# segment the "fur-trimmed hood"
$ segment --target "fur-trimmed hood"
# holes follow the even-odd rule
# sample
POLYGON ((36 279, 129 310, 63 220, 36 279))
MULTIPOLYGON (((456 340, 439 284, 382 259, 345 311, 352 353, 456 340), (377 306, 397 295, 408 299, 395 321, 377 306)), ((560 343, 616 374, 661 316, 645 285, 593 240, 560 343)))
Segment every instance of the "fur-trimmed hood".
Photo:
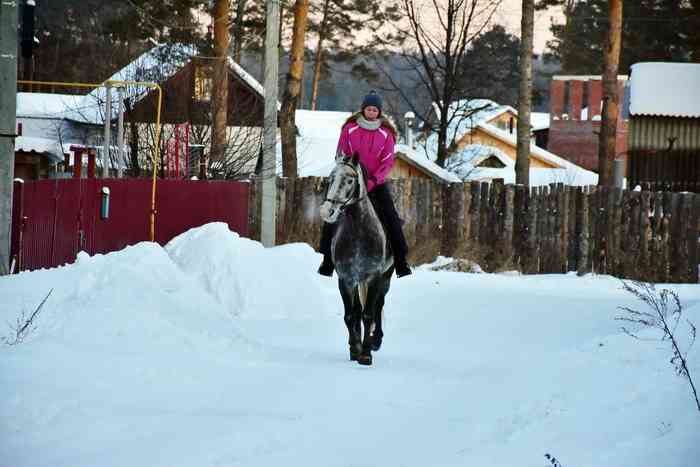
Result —
MULTIPOLYGON (((398 132, 395 126, 391 120, 383 115, 380 116, 381 126, 385 128, 390 131, 393 135, 395 140, 396 140, 398 136, 398 132)), ((354 122, 362 115, 362 111, 358 111, 353 114, 347 119, 343 125, 343 127, 349 123, 354 122)))

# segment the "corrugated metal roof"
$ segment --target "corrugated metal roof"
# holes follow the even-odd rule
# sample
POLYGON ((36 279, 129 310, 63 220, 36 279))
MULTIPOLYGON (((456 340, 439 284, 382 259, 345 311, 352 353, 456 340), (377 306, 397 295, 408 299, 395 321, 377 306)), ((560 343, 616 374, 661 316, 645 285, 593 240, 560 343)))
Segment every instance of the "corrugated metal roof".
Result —
POLYGON ((630 83, 631 90, 630 114, 635 115, 641 115, 700 118, 700 64, 688 63, 644 62, 633 65, 630 83))
POLYGON ((670 140, 673 139, 673 150, 700 150, 700 119, 676 118, 642 116, 633 118, 630 122, 628 137, 628 150, 667 150, 670 145, 670 140))

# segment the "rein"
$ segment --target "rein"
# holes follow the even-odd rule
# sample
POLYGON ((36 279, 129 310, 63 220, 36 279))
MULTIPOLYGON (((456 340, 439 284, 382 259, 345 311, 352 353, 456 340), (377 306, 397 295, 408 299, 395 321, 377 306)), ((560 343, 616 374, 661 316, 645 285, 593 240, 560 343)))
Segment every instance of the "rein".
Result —
POLYGON ((356 175, 356 183, 355 188, 353 192, 348 199, 344 201, 340 201, 331 199, 326 196, 325 201, 329 202, 333 204, 340 204, 339 208, 338 208, 341 213, 349 206, 358 202, 367 197, 367 193, 361 197, 358 196, 358 192, 360 191, 360 175, 358 171, 355 167, 350 164, 342 162, 338 165, 344 165, 348 167, 354 171, 356 175))

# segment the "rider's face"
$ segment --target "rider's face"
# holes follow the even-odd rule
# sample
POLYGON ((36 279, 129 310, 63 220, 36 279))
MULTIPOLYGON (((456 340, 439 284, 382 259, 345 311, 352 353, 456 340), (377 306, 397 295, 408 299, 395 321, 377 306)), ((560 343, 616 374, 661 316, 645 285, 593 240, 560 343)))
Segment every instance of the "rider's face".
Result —
POLYGON ((375 120, 378 118, 380 111, 377 107, 373 106, 366 106, 363 112, 365 118, 370 121, 375 120))

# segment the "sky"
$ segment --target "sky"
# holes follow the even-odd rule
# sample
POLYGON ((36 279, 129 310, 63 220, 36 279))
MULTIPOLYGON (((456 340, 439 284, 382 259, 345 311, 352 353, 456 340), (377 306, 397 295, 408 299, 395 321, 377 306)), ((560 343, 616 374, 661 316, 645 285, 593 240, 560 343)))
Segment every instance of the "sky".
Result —
MULTIPOLYGON (((560 10, 556 9, 545 11, 535 11, 534 38, 534 49, 536 53, 540 53, 544 50, 547 41, 553 38, 549 28, 554 17, 558 23, 563 20, 560 10)), ((520 36, 521 6, 522 0, 504 0, 495 17, 495 22, 502 24, 513 34, 520 36)))

